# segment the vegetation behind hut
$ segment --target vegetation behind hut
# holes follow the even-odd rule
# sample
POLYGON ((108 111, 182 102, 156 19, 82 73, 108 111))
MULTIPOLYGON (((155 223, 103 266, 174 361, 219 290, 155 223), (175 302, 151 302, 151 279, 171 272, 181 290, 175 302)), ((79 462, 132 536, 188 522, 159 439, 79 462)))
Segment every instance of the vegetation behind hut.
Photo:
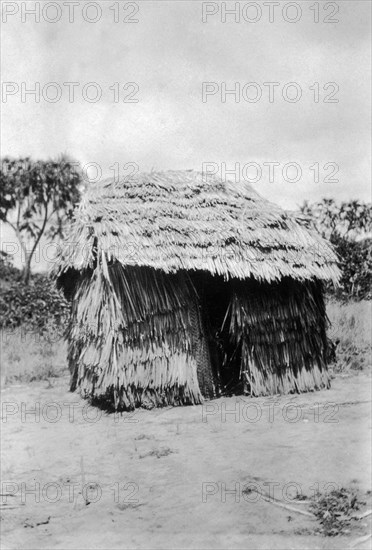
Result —
POLYGON ((340 260, 341 278, 339 286, 335 288, 330 284, 327 289, 329 295, 344 301, 351 299, 361 300, 365 299, 370 300, 372 296, 371 290, 372 286, 372 205, 356 201, 337 203, 332 199, 324 199, 320 202, 309 204, 306 200, 300 209, 313 221, 314 225, 321 235, 330 240, 340 260))

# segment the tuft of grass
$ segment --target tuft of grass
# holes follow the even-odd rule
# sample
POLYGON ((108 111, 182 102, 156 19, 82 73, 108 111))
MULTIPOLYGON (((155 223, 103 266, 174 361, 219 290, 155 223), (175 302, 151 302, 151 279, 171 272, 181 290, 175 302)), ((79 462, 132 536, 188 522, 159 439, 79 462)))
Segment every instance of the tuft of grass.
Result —
POLYGON ((152 435, 141 434, 136 437, 133 439, 141 441, 142 440, 149 440, 154 439, 154 436, 152 435))
POLYGON ((139 458, 144 458, 149 456, 153 456, 158 458, 162 458, 178 451, 173 450, 168 447, 163 447, 159 449, 154 449, 146 453, 139 455, 139 458))
POLYGON ((372 301, 366 301, 343 303, 331 301, 327 305, 327 314, 330 320, 331 324, 328 330, 328 336, 335 345, 335 360, 333 365, 333 369, 335 373, 363 370, 372 364, 371 355, 372 326, 372 301))
POLYGON ((61 331, 57 326, 53 325, 41 333, 20 327, 13 330, 9 329, 5 329, 0 332, 1 355, 2 359, 1 370, 1 379, 2 387, 16 383, 27 383, 39 380, 46 380, 68 374, 68 370, 66 358, 66 344, 63 338, 61 331))
POLYGON ((358 495, 355 491, 342 487, 339 489, 335 489, 326 494, 322 494, 318 493, 314 498, 314 502, 310 505, 310 509, 321 524, 320 532, 325 536, 335 536, 348 533, 353 522, 356 523, 358 520, 352 516, 366 503, 361 501, 358 495))

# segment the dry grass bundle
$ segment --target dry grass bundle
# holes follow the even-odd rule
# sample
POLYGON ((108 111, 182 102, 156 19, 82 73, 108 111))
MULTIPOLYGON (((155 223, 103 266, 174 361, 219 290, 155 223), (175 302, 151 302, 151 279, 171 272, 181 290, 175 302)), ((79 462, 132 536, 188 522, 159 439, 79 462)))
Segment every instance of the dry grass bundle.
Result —
POLYGON ((327 347, 325 306, 323 301, 320 283, 312 283, 300 284, 294 281, 285 280, 275 285, 267 285, 251 283, 250 285, 236 284, 230 307, 230 339, 239 349, 241 360, 241 376, 245 382, 247 391, 253 396, 271 395, 281 393, 304 392, 329 387, 329 376, 327 372, 326 357, 327 347))

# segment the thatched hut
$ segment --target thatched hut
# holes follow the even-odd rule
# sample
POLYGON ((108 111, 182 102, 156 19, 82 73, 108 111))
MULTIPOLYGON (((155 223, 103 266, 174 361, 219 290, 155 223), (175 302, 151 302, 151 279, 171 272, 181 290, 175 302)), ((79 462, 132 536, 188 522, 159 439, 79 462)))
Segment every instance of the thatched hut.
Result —
POLYGON ((328 387, 326 317, 322 291, 323 281, 338 281, 337 259, 329 244, 310 228, 307 220, 299 214, 289 213, 259 196, 248 184, 228 182, 193 171, 169 171, 141 174, 120 183, 107 181, 88 191, 76 212, 70 233, 55 268, 59 283, 72 298, 72 314, 68 334, 71 390, 77 389, 94 403, 112 410, 168 405, 193 404, 222 393, 241 392, 254 396, 306 391, 328 387))

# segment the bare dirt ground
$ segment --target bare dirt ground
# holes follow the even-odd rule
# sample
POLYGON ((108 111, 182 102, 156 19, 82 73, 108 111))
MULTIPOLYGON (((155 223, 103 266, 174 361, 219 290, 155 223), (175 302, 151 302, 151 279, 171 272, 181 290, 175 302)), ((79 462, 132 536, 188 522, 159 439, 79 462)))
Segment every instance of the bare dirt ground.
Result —
POLYGON ((324 493, 337 486, 357 490, 366 503, 359 513, 370 509, 371 471, 371 377, 362 374, 335 378, 331 390, 293 396, 284 396, 271 399, 225 398, 194 407, 170 408, 108 416, 89 406, 76 395, 68 392, 68 380, 64 377, 52 383, 42 382, 10 387, 3 390, 2 449, 4 456, 2 463, 2 543, 4 549, 213 549, 278 549, 369 548, 370 515, 355 522, 341 536, 327 537, 319 533, 320 523, 309 512, 308 501, 317 490, 324 493), (258 492, 275 498, 268 500, 258 492), (295 493, 305 500, 293 499, 295 493))

